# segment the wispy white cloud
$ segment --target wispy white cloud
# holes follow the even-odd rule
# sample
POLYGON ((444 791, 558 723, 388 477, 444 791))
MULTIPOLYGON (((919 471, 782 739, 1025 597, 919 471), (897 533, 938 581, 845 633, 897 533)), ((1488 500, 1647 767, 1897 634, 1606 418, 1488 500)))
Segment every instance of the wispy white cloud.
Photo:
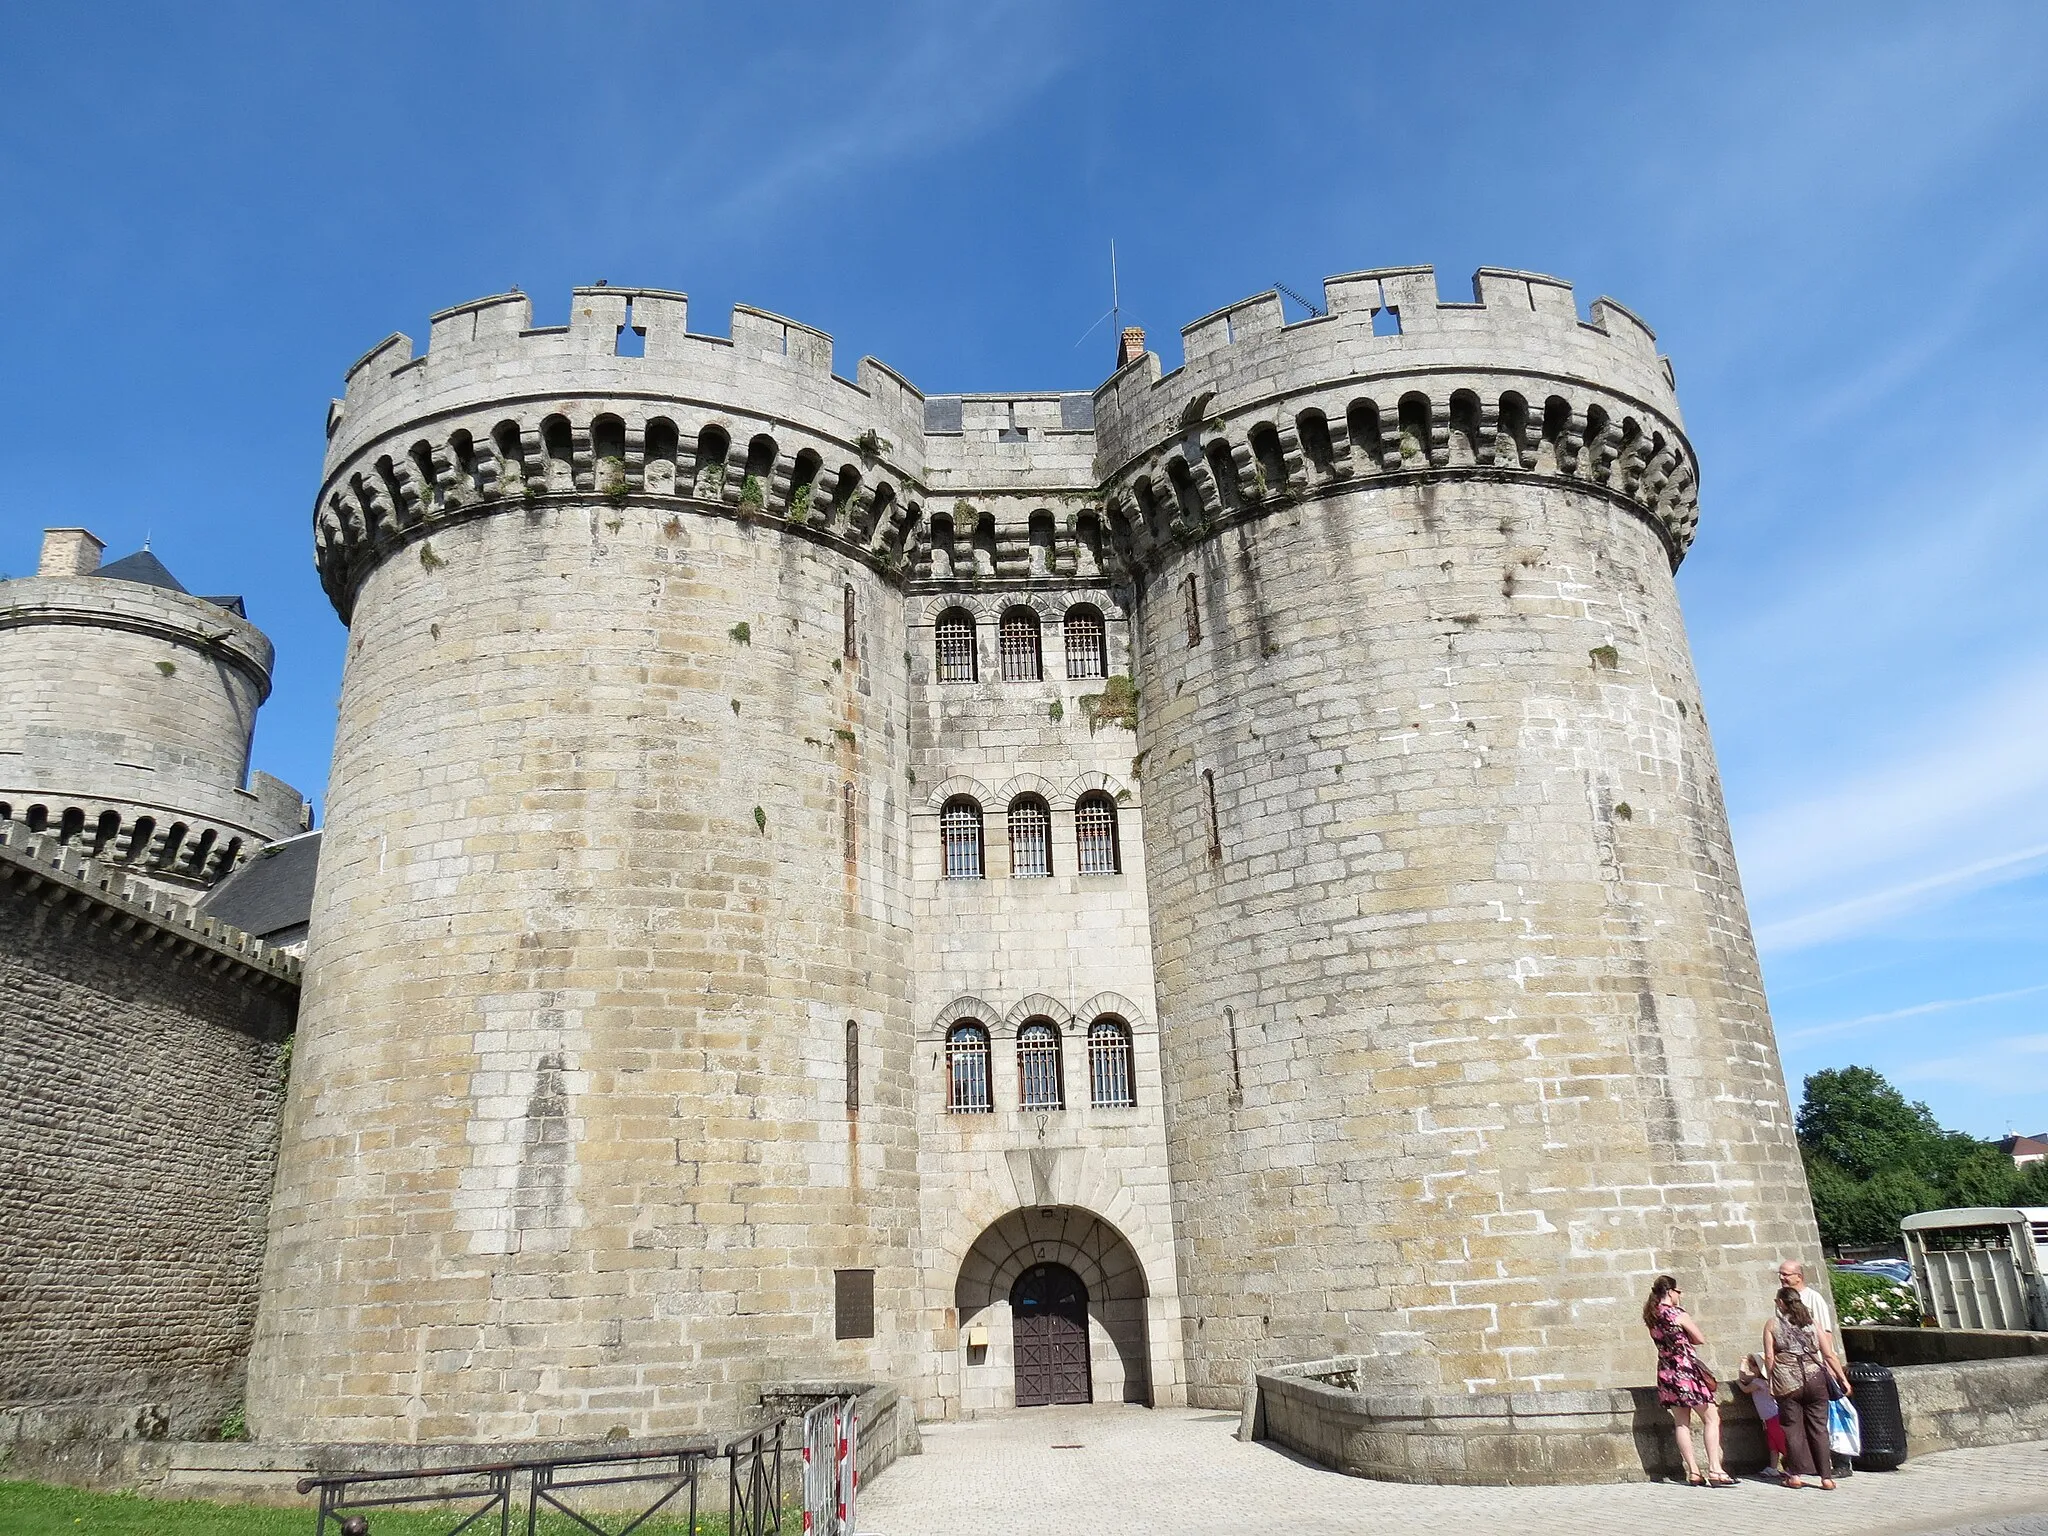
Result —
MULTIPOLYGON (((1714 80, 1712 98, 1696 105, 1713 127, 1693 137, 1714 152, 1682 167, 1690 193, 1674 219, 1676 260, 1715 263, 1719 280, 1732 242, 1750 257, 1738 276, 1749 298, 1746 323, 1700 339, 1751 369, 1757 337, 1782 334, 1788 316, 1827 308, 1811 303, 1814 272, 1848 241, 1867 243, 1888 225, 1923 218, 1926 202, 1954 184, 1957 165, 2009 149, 2013 124, 2036 110, 2034 73, 2000 67, 2000 60, 2029 45, 2028 24, 2015 14, 1959 30, 1940 17, 1894 16, 1887 25, 1829 39, 1840 50, 1829 69, 1817 70, 1798 48, 1756 49, 1742 68, 1714 80), (1886 151, 1872 154, 1873 136, 1880 136, 1886 151)), ((1948 298, 1935 273, 1900 272, 1900 313, 1948 298)))
POLYGON ((1797 424, 1808 435, 1830 430, 1877 407, 1925 375, 1932 366, 1982 326, 1986 308, 2003 300, 2015 272, 2038 263, 2048 220, 2031 210, 2013 221, 1999 237, 1977 248, 1965 268, 1941 285, 1934 303, 1927 307, 1934 318, 1903 333, 1881 333, 1889 342, 1869 361, 1847 370, 1838 382, 1816 394, 1797 424))
POLYGON ((1779 1033, 1780 1046, 1795 1047, 1852 1034, 1863 1034, 1879 1026, 1904 1020, 2007 1001, 2048 992, 2048 982, 2026 987, 1962 998, 1937 1000, 1901 1008, 1865 1014, 1855 1018, 1779 1033))
POLYGON ((771 219, 777 239, 830 238, 854 221, 838 198, 886 199, 902 163, 928 152, 957 147, 989 132, 1058 76, 1067 65, 1056 8, 993 2, 969 7, 913 7, 901 12, 852 10, 831 40, 810 37, 759 58, 730 77, 713 101, 686 102, 690 150, 650 174, 652 199, 686 209, 692 239, 707 245, 757 236, 771 219))
POLYGON ((1784 952, 1867 931, 1916 908, 1945 903, 1974 890, 2027 877, 2048 864, 2048 659, 2042 660, 1924 718, 1914 738, 1937 743, 1876 764, 1838 783, 1828 784, 1838 764, 1806 764, 1824 788, 1741 820, 1738 836, 1761 947, 1784 952))
POLYGON ((2048 843, 2048 635, 2039 623, 2038 550, 2048 518, 2048 486, 2035 466, 2048 456, 2048 437, 2037 434, 2014 456, 1993 438, 1951 442, 1946 460, 1909 473, 1880 504, 1859 510, 1852 545, 1824 544, 1734 627, 1724 625, 1711 639, 1721 667, 1741 679, 1750 750, 1731 810, 1760 945, 1781 952, 1844 938, 2037 871, 2048 843), (1760 750, 1759 729, 1773 730, 1769 750, 1760 750))
POLYGON ((1903 1082, 1934 1082, 1975 1088, 2001 1099, 2048 1092, 2048 1032, 2004 1037, 1986 1041, 1975 1049, 1896 1067, 1893 1075, 1903 1082))
POLYGON ((2048 844, 1938 873, 1758 926, 1756 936, 1761 950, 1783 953, 1862 934, 1900 916, 1991 886, 2023 878, 2048 865, 2048 844))

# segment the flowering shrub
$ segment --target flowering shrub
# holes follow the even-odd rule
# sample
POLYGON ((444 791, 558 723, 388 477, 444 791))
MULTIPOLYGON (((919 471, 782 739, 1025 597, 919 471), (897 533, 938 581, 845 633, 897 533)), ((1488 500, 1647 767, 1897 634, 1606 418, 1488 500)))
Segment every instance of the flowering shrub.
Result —
POLYGON ((1878 1276, 1833 1271, 1831 1281, 1837 1315, 1842 1326, 1920 1326, 1922 1319, 1920 1299, 1913 1287, 1888 1280, 1878 1276))

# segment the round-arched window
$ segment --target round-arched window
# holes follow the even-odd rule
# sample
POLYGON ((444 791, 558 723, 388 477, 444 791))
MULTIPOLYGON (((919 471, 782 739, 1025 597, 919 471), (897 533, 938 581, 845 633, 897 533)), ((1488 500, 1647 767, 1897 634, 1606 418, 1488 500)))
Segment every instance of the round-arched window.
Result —
POLYGON ((948 1110, 955 1113, 991 1113, 993 1107, 990 1086, 990 1049, 988 1031, 978 1024, 964 1021, 954 1025, 948 1032, 946 1046, 949 1081, 948 1110))
POLYGON ((1091 1104, 1096 1107, 1134 1107, 1135 1101, 1131 1035, 1124 1021, 1113 1016, 1102 1016, 1090 1025, 1088 1036, 1091 1104))
POLYGON ((1083 796, 1076 806, 1076 829, 1079 873, 1085 874, 1114 874, 1120 872, 1120 861, 1116 805, 1108 795, 1098 791, 1083 796))
POLYGON ((943 614, 935 625, 937 679, 941 682, 974 682, 977 677, 976 652, 976 625, 973 617, 967 610, 955 608, 943 614))
POLYGON ((1039 681, 1042 675, 1040 626, 1036 613, 1025 607, 1016 607, 1004 613, 1000 622, 999 635, 1003 680, 1007 682, 1039 681))
POLYGON ((1063 1107, 1059 1033, 1050 1020, 1035 1018, 1027 1021, 1019 1030, 1017 1044, 1022 1108, 1028 1111, 1058 1110, 1063 1107))
POLYGON ((984 875, 982 810, 979 804, 969 796, 956 796, 946 802, 940 813, 945 877, 949 879, 981 879, 984 875))
POLYGON ((1052 873, 1050 812, 1046 802, 1037 795, 1022 795, 1013 800, 1008 811, 1008 827, 1010 843, 1012 876, 1018 878, 1049 877, 1052 873))
POLYGON ((1089 605, 1077 605, 1066 613, 1063 624, 1068 679, 1093 679, 1106 677, 1106 638, 1104 621, 1100 611, 1089 605))

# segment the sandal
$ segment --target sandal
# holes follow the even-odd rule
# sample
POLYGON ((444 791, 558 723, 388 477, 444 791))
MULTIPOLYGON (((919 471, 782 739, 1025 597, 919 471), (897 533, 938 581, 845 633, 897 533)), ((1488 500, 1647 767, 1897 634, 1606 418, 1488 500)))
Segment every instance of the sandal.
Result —
POLYGON ((1709 1473, 1707 1477, 1707 1486, 1719 1488, 1737 1487, 1736 1479, 1722 1471, 1718 1473, 1709 1473))
POLYGON ((1787 1478, 1779 1485, 1784 1488, 1796 1490, 1804 1488, 1806 1484, 1799 1478, 1794 1476, 1787 1478))
POLYGON ((1706 1477, 1698 1472, 1686 1473, 1686 1483, 1692 1487, 1704 1487, 1708 1486, 1706 1477))
POLYGON ((1830 1478, 1824 1478, 1819 1482, 1819 1487, 1824 1491, 1834 1491, 1837 1485, 1834 1479, 1830 1478))

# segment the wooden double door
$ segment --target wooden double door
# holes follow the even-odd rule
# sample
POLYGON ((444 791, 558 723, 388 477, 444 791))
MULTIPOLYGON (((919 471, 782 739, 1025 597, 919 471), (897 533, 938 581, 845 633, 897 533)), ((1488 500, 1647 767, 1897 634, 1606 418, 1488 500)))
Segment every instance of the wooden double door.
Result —
POLYGON ((1039 1263, 1026 1270, 1012 1287, 1011 1302, 1015 1374, 1015 1401, 1018 1407, 1091 1402, 1086 1286, 1073 1270, 1056 1263, 1039 1263))

